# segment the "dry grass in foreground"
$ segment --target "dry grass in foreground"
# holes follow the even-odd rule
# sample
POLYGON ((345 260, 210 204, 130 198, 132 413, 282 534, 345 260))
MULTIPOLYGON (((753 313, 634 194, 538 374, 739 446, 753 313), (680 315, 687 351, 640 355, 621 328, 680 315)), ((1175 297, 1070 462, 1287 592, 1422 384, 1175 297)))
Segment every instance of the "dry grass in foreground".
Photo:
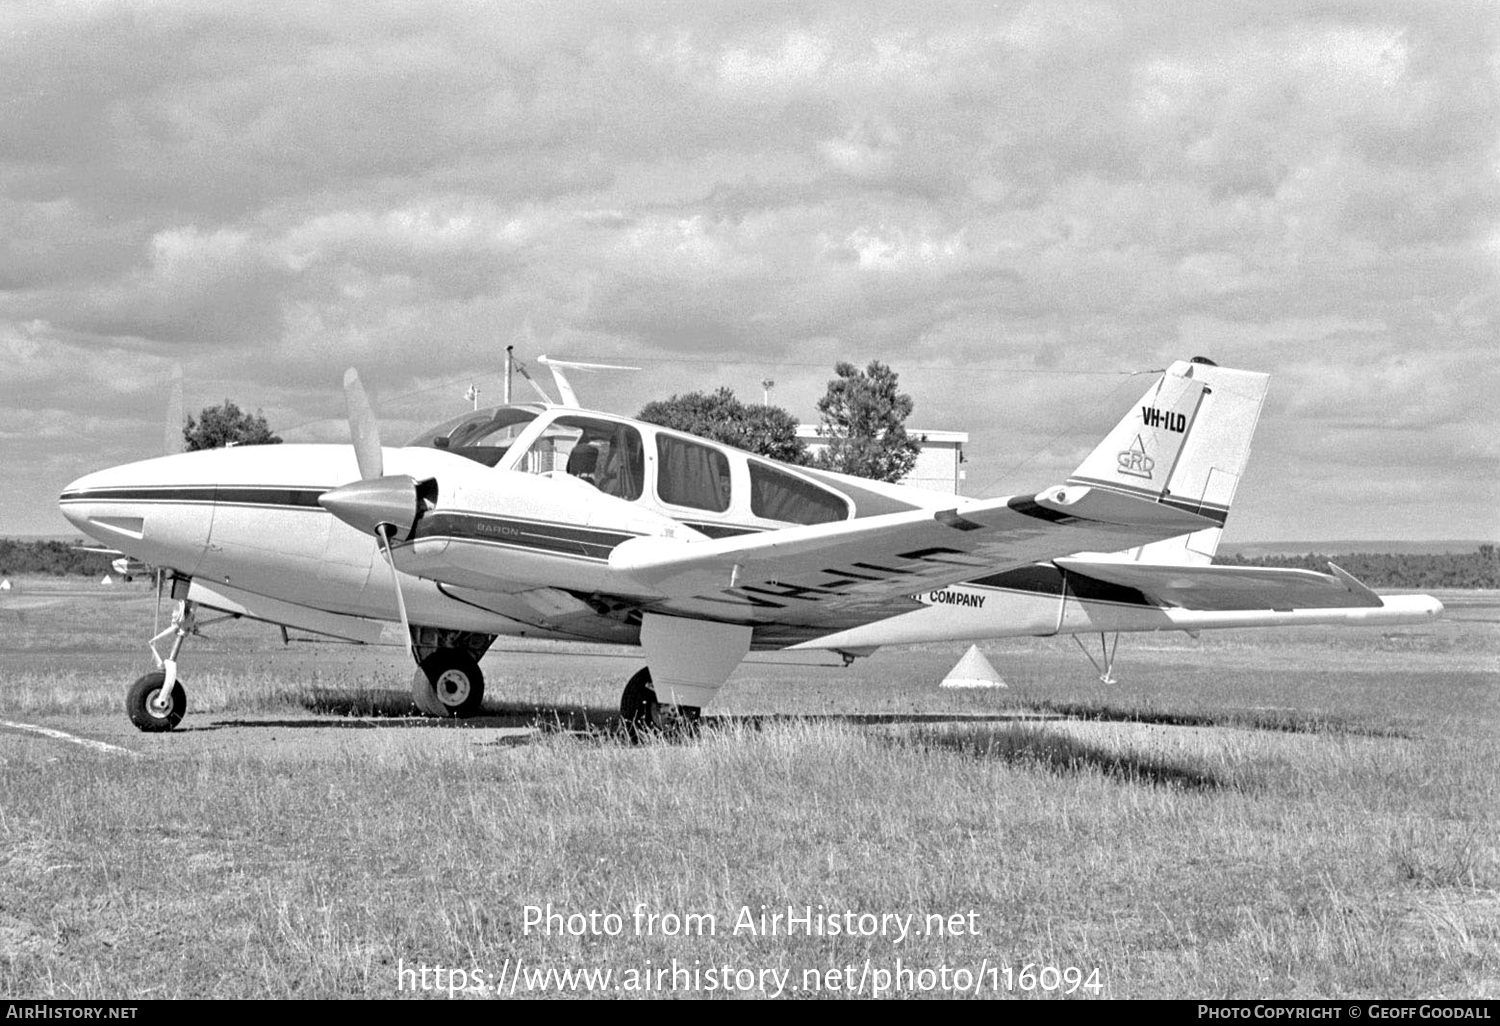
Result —
MULTIPOLYGON (((0 994, 69 997, 395 996, 412 992, 399 970, 443 965, 490 984, 517 966, 611 972, 608 994, 626 997, 631 971, 693 967, 702 994, 708 967, 752 970, 752 993, 805 994, 834 967, 852 967, 866 988, 894 970, 966 972, 980 993, 1006 992, 1002 966, 1098 969, 1099 995, 1118 997, 1500 996, 1500 737, 1492 627, 1451 623, 1419 637, 1340 633, 1227 635, 1201 647, 1167 638, 1132 650, 1126 685, 1105 692, 1056 647, 1015 644, 988 652, 1013 685, 1008 692, 956 695, 929 688, 963 647, 883 655, 844 674, 765 666, 743 670, 709 729, 696 741, 630 746, 607 728, 623 662, 501 654, 486 661, 501 718, 545 725, 529 735, 424 728, 402 720, 397 653, 350 649, 282 650, 238 624, 201 644, 187 665, 192 709, 183 736, 117 735, 146 754, 114 757, 17 734, 0 734, 0 994), (734 928, 741 912, 763 907, 883 915, 961 917, 961 934, 767 936, 734 928), (622 917, 619 937, 528 932, 526 905, 622 917), (302 723, 359 722, 346 744, 280 743, 302 723), (699 916, 692 936, 637 933, 635 912, 699 916)), ((0 715, 76 729, 118 720, 119 692, 139 658, 100 644, 114 628, 89 605, 75 616, 91 640, 68 645, 66 604, 58 618, 0 642, 0 715)))

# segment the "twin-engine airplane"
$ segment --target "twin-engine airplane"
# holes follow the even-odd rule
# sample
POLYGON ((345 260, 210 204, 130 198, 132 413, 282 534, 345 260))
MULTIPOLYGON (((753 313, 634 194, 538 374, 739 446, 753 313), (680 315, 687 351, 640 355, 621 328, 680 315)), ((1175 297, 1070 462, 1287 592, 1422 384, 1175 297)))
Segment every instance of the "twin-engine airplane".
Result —
MULTIPOLYGON (((472 412, 423 431, 401 448, 382 448, 372 410, 355 371, 344 377, 353 444, 254 446, 171 455, 90 474, 70 484, 59 499, 67 519, 100 542, 168 572, 177 612, 150 646, 159 668, 130 686, 126 710, 142 731, 170 730, 187 709, 176 658, 204 608, 356 641, 374 642, 385 621, 400 620, 410 640, 416 703, 431 715, 469 715, 479 710, 485 688, 479 661, 499 635, 640 646, 646 665, 624 686, 620 714, 633 731, 690 723, 752 650, 825 650, 849 660, 884 645, 966 639, 1112 633, 1305 624, 1409 624, 1438 616, 1442 605, 1428 596, 1381 597, 1335 566, 1331 574, 1212 565, 1212 558, 1247 456, 1269 378, 1199 360, 1174 363, 1064 483, 1004 499, 967 499, 783 464, 683 433, 570 405, 513 404, 472 412)), ((1102 679, 1109 680, 1113 649, 1103 653, 1102 679)))

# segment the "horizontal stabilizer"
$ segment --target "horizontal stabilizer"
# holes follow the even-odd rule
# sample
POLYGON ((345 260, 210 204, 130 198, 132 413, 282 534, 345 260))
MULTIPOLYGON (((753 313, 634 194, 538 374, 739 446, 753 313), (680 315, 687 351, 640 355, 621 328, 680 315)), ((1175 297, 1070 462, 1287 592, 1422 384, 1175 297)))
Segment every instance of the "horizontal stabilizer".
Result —
POLYGON ((1159 605, 1202 611, 1323 609, 1369 607, 1381 607, 1383 599, 1346 572, 1330 563, 1333 575, 1295 569, 1227 566, 1157 565, 1122 562, 1107 562, 1067 558, 1055 560, 1056 565, 1074 575, 1134 589, 1159 605))

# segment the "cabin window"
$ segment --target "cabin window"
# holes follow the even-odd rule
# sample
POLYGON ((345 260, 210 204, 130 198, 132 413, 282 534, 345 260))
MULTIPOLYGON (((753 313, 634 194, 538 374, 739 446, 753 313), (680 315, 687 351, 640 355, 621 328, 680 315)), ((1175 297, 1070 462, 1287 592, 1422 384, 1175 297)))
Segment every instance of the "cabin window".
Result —
POLYGON ((729 510, 731 498, 730 464, 724 453, 708 446, 666 434, 657 434, 656 439, 658 465, 657 474, 657 495, 663 503, 713 512, 723 512, 729 510))
POLYGON ((516 407, 498 407, 463 415, 422 432, 408 442, 407 446, 443 449, 492 467, 496 465, 521 433, 538 415, 537 411, 516 407))
POLYGON ((750 461, 751 511, 755 516, 788 523, 809 525, 845 520, 848 516, 848 505, 844 499, 806 480, 768 465, 750 461))
POLYGON ((589 483, 606 494, 630 501, 640 498, 643 491, 644 471, 644 451, 641 436, 632 426, 581 415, 564 415, 556 418, 536 440, 516 468, 534 474, 567 475, 589 483))

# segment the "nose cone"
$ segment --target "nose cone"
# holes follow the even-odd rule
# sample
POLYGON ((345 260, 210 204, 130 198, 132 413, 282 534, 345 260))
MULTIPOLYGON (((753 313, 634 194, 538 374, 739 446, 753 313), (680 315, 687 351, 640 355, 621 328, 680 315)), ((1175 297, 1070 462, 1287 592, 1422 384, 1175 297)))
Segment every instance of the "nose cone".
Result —
POLYGON ((96 475, 90 474, 79 478, 68 484, 59 495, 59 508, 65 518, 77 529, 88 533, 86 513, 82 507, 73 500, 89 490, 96 475))
POLYGON ((142 461, 87 474, 70 483, 59 496, 60 510, 70 523, 86 535, 144 561, 191 574, 208 540, 215 489, 215 464, 202 453, 188 453, 142 461))
POLYGON ((373 534, 382 524, 394 527, 398 538, 408 538, 421 508, 418 483, 408 475, 389 475, 383 477, 357 481, 326 492, 319 496, 318 502, 334 516, 362 533, 373 534))
POLYGON ((112 545, 140 536, 143 519, 142 501, 160 488, 156 484, 159 468, 148 466, 159 461, 148 461, 106 469, 82 476, 66 486, 59 497, 60 510, 70 523, 88 535, 112 545))

